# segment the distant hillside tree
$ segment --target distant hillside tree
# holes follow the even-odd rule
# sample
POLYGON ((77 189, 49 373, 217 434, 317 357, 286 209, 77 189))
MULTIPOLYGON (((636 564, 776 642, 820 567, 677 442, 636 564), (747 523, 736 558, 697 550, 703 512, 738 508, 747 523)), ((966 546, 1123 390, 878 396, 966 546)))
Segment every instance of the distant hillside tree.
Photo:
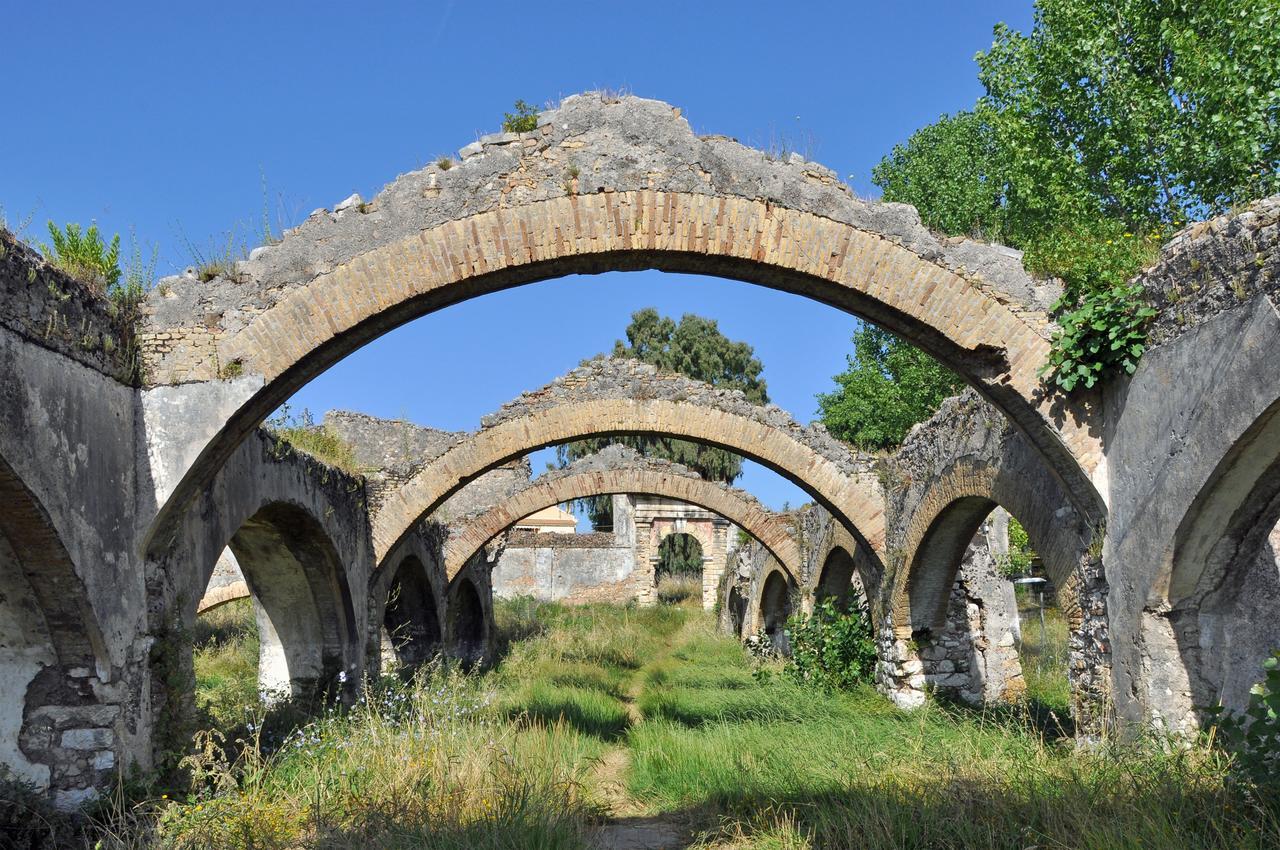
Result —
MULTIPOLYGON (((612 356, 632 358, 718 387, 741 390, 752 403, 763 404, 768 402, 766 383, 761 376, 763 366, 748 343, 728 339, 719 329, 716 321, 688 313, 677 322, 650 307, 635 312, 625 331, 626 341, 616 340, 612 356)), ((556 450, 561 466, 593 453, 612 443, 626 445, 647 456, 661 458, 682 464, 696 471, 707 480, 731 483, 741 474, 742 458, 725 450, 674 438, 654 436, 587 438, 562 445, 556 450)), ((580 500, 594 526, 599 528, 612 526, 611 496, 580 500)), ((673 572, 683 572, 678 563, 667 566, 673 572)))

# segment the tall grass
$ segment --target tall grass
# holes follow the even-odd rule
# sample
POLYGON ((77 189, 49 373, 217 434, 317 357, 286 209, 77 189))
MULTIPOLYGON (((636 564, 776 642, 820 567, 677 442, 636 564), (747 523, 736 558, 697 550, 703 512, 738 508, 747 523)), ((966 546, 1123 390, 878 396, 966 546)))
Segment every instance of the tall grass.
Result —
MULTIPOLYGON (((238 743, 207 733, 186 765, 193 779, 184 793, 118 809, 113 824, 94 838, 104 850, 191 848, 580 848, 598 846, 599 827, 613 812, 641 813, 695 833, 695 846, 711 848, 922 848, 1004 850, 1031 848, 1259 848, 1280 846, 1276 811, 1232 785, 1227 758, 1201 746, 1166 748, 1157 740, 1083 750, 1044 738, 1028 717, 931 706, 906 714, 870 688, 825 694, 796 684, 774 662, 754 663, 735 640, 716 635, 706 614, 689 608, 562 607, 523 600, 498 605, 499 628, 507 630, 508 652, 497 668, 478 676, 431 664, 410 682, 390 679, 368 688, 354 708, 332 707, 267 747, 254 724, 243 727, 238 743)), ((206 651, 223 651, 229 640, 206 641, 206 651)))
POLYGON ((1062 613, 1057 607, 1046 607, 1043 612, 1044 618, 1043 632, 1041 627, 1039 603, 1028 593, 1018 593, 1021 640, 1018 650, 1023 673, 1027 686, 1027 698, 1064 716, 1068 714, 1071 700, 1068 677, 1069 627, 1062 613))
POLYGON ((259 637, 251 599, 237 599, 219 606, 198 617, 193 635, 194 666, 196 679, 196 704, 211 725, 217 728, 227 728, 243 722, 247 712, 257 707, 259 701, 257 677, 259 658, 259 637))
POLYGON ((1167 748, 1157 741, 1105 745, 1091 751, 1044 739, 1028 716, 977 713, 932 705, 912 713, 900 712, 871 688, 829 695, 803 689, 779 676, 751 677, 741 656, 692 623, 668 661, 649 672, 640 702, 647 720, 630 731, 630 792, 656 810, 705 823, 704 846, 760 847, 959 848, 1234 848, 1280 847, 1280 825, 1275 812, 1231 785, 1228 758, 1202 747, 1167 748))
POLYGON ((656 590, 658 599, 662 604, 679 604, 694 600, 701 602, 703 586, 701 574, 677 573, 670 573, 661 576, 658 581, 656 590))

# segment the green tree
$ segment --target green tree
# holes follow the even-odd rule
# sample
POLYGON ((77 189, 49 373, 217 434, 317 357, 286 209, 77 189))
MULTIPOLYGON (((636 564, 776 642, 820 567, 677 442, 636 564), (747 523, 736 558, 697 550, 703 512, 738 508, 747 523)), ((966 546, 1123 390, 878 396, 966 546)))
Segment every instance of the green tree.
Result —
POLYGON ((1064 389, 1092 385, 1110 371, 1133 371, 1144 346, 1146 321, 1151 315, 1127 280, 1154 255, 1162 238, 1189 218, 1220 213, 1235 203, 1280 191, 1280 4, 1272 0, 1038 0, 1032 32, 1026 36, 999 24, 991 49, 976 56, 986 93, 972 111, 943 117, 898 146, 872 172, 886 199, 915 204, 926 224, 952 234, 980 233, 1023 249, 1029 269, 1062 278, 1067 288, 1057 307, 1061 326, 1047 370, 1064 389))
POLYGON ((659 545, 658 564, 655 576, 658 580, 667 575, 683 576, 687 575, 700 576, 703 568, 703 550, 697 539, 690 534, 684 533, 675 533, 667 536, 659 545))
POLYGON ((1004 210, 1002 204, 1004 190, 995 135, 984 108, 975 111, 944 115, 935 123, 917 130, 904 145, 900 144, 872 170, 872 180, 882 188, 884 199, 912 204, 919 211, 925 226, 950 234, 967 234, 997 240, 1001 238, 1004 210))
MULTIPOLYGON (((718 387, 741 390, 749 401, 759 404, 768 403, 766 383, 761 376, 763 367, 748 343, 728 339, 719 329, 716 321, 692 314, 685 314, 678 323, 649 307, 635 312, 626 330, 626 342, 616 340, 612 354, 616 357, 629 357, 718 387)), ((645 455, 670 460, 687 466, 709 480, 730 483, 740 475, 742 462, 739 456, 725 450, 679 439, 655 436, 593 438, 572 442, 558 448, 557 453, 561 466, 592 453, 611 443, 624 444, 645 455)), ((606 527, 612 523, 610 496, 581 500, 596 527, 606 527)))
POLYGON ((886 449, 898 446, 912 426, 933 414, 944 398, 956 393, 963 386, 960 379, 925 353, 883 329, 866 324, 853 335, 854 354, 848 358, 848 369, 834 377, 837 387, 834 392, 817 395, 821 421, 833 435, 865 450, 886 449))

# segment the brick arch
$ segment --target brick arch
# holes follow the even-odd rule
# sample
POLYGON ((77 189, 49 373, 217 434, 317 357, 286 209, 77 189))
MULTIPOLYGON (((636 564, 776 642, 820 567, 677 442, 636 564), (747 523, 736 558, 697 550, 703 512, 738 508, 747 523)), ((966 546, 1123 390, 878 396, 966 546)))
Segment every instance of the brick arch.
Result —
POLYGON ((253 597, 246 582, 242 580, 210 590, 203 595, 197 605, 196 611, 197 615, 203 615, 233 601, 253 597))
MULTIPOLYGON (((445 549, 444 559, 447 574, 451 579, 479 549, 495 536, 522 518, 546 507, 585 497, 621 493, 641 493, 671 498, 697 505, 718 514, 740 526, 769 550, 792 576, 800 575, 801 558, 799 550, 785 523, 757 501, 730 487, 659 468, 653 469, 634 469, 585 470, 566 475, 547 474, 534 481, 531 485, 479 515, 452 525, 445 549)), ((700 540, 705 550, 709 543, 700 540)))
POLYGON ((805 596, 806 605, 816 602, 823 575, 831 558, 839 551, 852 558, 858 590, 862 593, 870 614, 873 628, 878 628, 881 622, 881 607, 883 599, 880 588, 884 572, 884 563, 852 534, 848 528, 825 510, 816 505, 801 511, 798 518, 799 534, 803 540, 806 559, 803 576, 798 577, 805 596))
POLYGON ((1068 616, 1079 609, 1080 572, 1097 533, 1094 517, 1076 509, 1065 486, 1028 442, 998 413, 970 392, 946 401, 937 414, 911 435, 893 460, 887 477, 894 482, 888 494, 895 556, 891 565, 892 579, 884 589, 897 636, 908 638, 912 629, 938 623, 945 615, 948 595, 967 546, 989 513, 1000 505, 1021 522, 1057 589, 1059 601, 1068 616))
POLYGON ((445 171, 434 165, 400 178, 369 204, 316 216, 236 270, 237 284, 210 302, 210 288, 182 280, 169 287, 178 304, 199 303, 199 311, 182 312, 152 299, 142 342, 154 382, 180 383, 241 374, 244 396, 228 420, 209 423, 208 438, 162 510, 160 529, 168 512, 186 503, 250 429, 312 377, 367 342, 407 321, 479 295, 568 274, 644 269, 710 274, 802 295, 869 319, 918 345, 958 373, 1009 416, 1064 479, 1079 505, 1102 503, 1089 478, 1101 460, 1100 440, 1085 424, 1087 413, 1046 392, 1037 373, 1048 352, 1049 321, 1038 305, 1045 300, 1012 251, 963 240, 938 240, 907 206, 861 201, 829 171, 813 163, 780 163, 729 140, 697 136, 669 105, 633 98, 607 103, 580 96, 567 101, 532 134, 498 136, 469 148, 463 162, 445 171))
POLYGON ((436 587, 430 570, 416 554, 411 552, 400 558, 392 577, 387 600, 383 606, 382 622, 374 625, 381 630, 384 657, 393 657, 398 665, 407 670, 413 670, 429 660, 441 651, 444 638, 440 618, 436 587))
POLYGON ((817 427, 802 428, 777 408, 749 404, 740 393, 727 393, 678 375, 660 374, 654 368, 628 360, 602 359, 588 362, 566 378, 523 396, 483 421, 487 424, 428 462, 382 504, 373 520, 373 542, 378 563, 409 531, 414 523, 467 483, 492 468, 543 447, 586 437, 638 434, 665 434, 728 449, 770 467, 806 490, 860 535, 873 552, 883 551, 883 504, 871 457, 858 454, 817 427))
POLYGON ((1073 599, 1078 587, 1077 574, 1091 542, 1090 529, 1059 510, 1065 505, 1023 477, 1004 474, 1004 470, 962 461, 949 468, 934 482, 928 498, 919 505, 903 541, 903 568, 895 577, 893 605, 895 631, 904 636, 907 629, 939 624, 945 616, 948 597, 966 549, 988 515, 998 506, 1003 507, 1023 525, 1034 550, 1040 555, 1065 611, 1079 606, 1073 599))
POLYGON ((1096 518, 1075 508, 1064 485, 1028 442, 997 412, 970 392, 946 401, 935 416, 914 431, 886 470, 888 513, 895 554, 888 567, 892 574, 886 581, 886 621, 879 634, 884 670, 899 671, 881 681, 902 704, 916 704, 924 695, 911 680, 921 670, 912 639, 918 629, 937 636, 946 632, 949 604, 966 551, 986 516, 999 505, 1021 522, 1057 589, 1057 598, 1071 631, 1070 670, 1073 718, 1080 734, 1096 734, 1107 721, 1111 680, 1107 587, 1100 556, 1101 527, 1096 518))
POLYGON ((754 608, 756 632, 766 634, 776 648, 785 648, 786 644, 784 629, 787 620, 793 612, 793 601, 792 596, 795 586, 785 572, 775 566, 765 572, 760 582, 754 608))
POLYGON ((842 605, 848 605, 850 600, 865 596, 861 576, 853 555, 844 546, 834 546, 826 556, 814 586, 815 597, 827 597, 842 605))
POLYGON ((94 685, 111 678, 111 665, 89 597, 57 530, 40 501, 4 457, 0 455, 0 645, 0 670, 12 699, 4 699, 0 731, 0 765, 41 790, 49 789, 57 798, 97 784, 112 772, 110 766, 90 765, 87 759, 95 753, 67 750, 61 742, 67 728, 100 727, 87 730, 98 737, 84 750, 114 750, 117 735, 112 727, 119 707, 103 703, 94 685), (87 760, 76 766, 77 756, 87 760))
MULTIPOLYGON (((242 590, 255 600, 260 637, 259 684, 274 692, 304 696, 341 688, 343 673, 349 690, 360 680, 366 653, 367 609, 365 590, 370 572, 367 511, 363 510, 363 483, 281 444, 274 435, 261 430, 239 447, 176 527, 166 545, 148 553, 148 573, 165 578, 155 592, 156 628, 191 628, 199 611, 217 602, 223 593, 227 602, 242 590), (219 563, 229 551, 237 581, 210 587, 219 563)), ((163 724, 177 724, 195 711, 190 689, 153 688, 153 711, 163 724)), ((156 658, 155 674, 162 681, 181 680, 191 673, 193 659, 188 647, 156 658)))
POLYGON ((486 605, 476 581, 469 575, 463 574, 456 577, 450 586, 447 600, 445 637, 447 652, 467 667, 473 667, 488 659, 491 639, 491 613, 486 605))

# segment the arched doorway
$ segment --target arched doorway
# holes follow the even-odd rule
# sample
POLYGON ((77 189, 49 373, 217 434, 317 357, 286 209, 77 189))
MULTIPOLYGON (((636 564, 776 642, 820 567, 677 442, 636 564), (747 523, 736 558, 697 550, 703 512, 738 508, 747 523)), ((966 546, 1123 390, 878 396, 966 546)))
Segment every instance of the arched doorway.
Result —
POLYGON ((439 653, 442 647, 442 632, 434 592, 424 566, 416 555, 407 555, 400 563, 390 585, 383 621, 383 637, 384 657, 395 662, 402 670, 411 671, 439 653))
POLYGON ((483 662, 487 654, 487 634, 488 630, 484 608, 478 591, 472 580, 466 577, 459 577, 451 595, 448 614, 448 650, 451 656, 459 660, 466 669, 483 662))
POLYGON ((852 606, 865 603, 865 595, 854 559, 843 547, 837 546, 827 555, 818 579, 814 594, 816 601, 820 602, 830 598, 840 610, 847 610, 852 606))
POLYGON ((322 525, 304 509, 288 503, 276 502, 264 506, 242 524, 229 543, 253 599, 259 640, 258 687, 261 694, 273 697, 307 697, 343 688, 359 647, 351 598, 342 563, 322 525))
POLYGON ((664 536, 658 546, 655 570, 655 591, 658 602, 666 604, 679 604, 692 599, 700 604, 703 592, 705 560, 702 544, 695 535, 684 532, 671 532, 664 536))
POLYGON ((785 631, 786 624, 792 613, 792 596, 790 583, 782 571, 776 569, 769 573, 762 586, 758 616, 759 629, 766 637, 775 650, 785 653, 789 647, 785 631))
POLYGON ((74 564, 42 503, 5 459, 0 456, 0 683, 0 764, 17 779, 41 790, 48 790, 58 805, 75 806, 91 798, 115 769, 120 737, 118 707, 103 700, 99 694, 110 692, 109 663, 96 617, 74 564), (64 746, 64 734, 70 730, 78 746, 64 746))

